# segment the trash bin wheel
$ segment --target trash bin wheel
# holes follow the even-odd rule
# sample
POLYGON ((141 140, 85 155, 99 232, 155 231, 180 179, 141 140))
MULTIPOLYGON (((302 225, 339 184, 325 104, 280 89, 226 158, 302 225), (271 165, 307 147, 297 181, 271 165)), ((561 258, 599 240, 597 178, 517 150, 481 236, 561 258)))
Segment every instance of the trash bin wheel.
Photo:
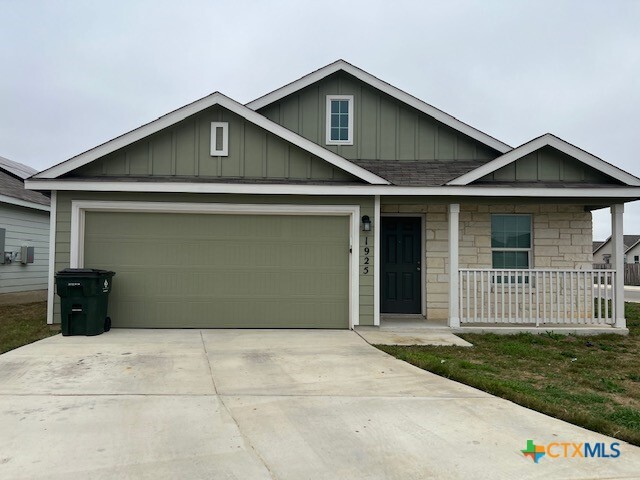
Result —
POLYGON ((104 325, 104 331, 107 332, 111 329, 111 319, 110 317, 106 317, 104 325))

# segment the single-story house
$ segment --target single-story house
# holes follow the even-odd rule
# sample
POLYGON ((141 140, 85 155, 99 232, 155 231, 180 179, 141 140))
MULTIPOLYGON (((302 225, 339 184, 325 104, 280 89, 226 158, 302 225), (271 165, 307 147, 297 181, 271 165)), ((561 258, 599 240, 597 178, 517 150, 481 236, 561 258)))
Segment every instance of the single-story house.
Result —
POLYGON ((0 294, 47 289, 49 274, 50 198, 42 193, 24 189, 24 179, 38 172, 25 165, 0 157, 0 294))
MULTIPOLYGON (((51 191, 55 241, 52 245, 55 271, 68 267, 104 268, 116 271, 109 306, 114 327, 350 328, 405 316, 443 322, 455 329, 487 325, 533 327, 592 325, 624 330, 621 235, 624 203, 640 199, 640 179, 553 135, 545 134, 514 148, 354 66, 341 59, 246 104, 216 92, 31 177, 26 188, 51 191), (614 268, 608 271, 592 270, 592 209, 611 208, 614 268), (609 284, 602 302, 592 288, 609 284)), ((60 308, 51 292, 55 307, 48 322, 60 322, 60 308)))
MULTIPOLYGON (((640 235, 623 235, 622 239, 623 241, 624 263, 640 263, 640 235)), ((594 242, 593 261, 595 265, 610 265, 611 263, 613 246, 612 248, 611 236, 604 241, 600 242, 594 242)))

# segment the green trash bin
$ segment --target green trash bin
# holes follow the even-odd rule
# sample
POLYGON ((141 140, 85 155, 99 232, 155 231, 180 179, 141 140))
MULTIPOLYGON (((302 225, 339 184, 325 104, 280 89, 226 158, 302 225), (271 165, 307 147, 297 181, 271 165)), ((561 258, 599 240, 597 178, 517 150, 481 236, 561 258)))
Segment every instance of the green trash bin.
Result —
POLYGON ((58 271, 55 276, 57 292, 61 300, 61 310, 62 320, 61 331, 63 336, 78 335, 85 335, 89 336, 98 335, 110 329, 112 320, 107 316, 108 296, 112 286, 112 277, 116 274, 112 271, 92 269, 68 269, 58 271))

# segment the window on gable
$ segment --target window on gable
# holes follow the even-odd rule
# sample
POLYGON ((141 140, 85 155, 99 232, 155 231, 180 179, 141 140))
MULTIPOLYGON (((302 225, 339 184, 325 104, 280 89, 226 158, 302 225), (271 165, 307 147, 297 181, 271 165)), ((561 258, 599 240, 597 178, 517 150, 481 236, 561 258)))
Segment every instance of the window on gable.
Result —
POLYGON ((326 144, 331 145, 353 145, 353 119, 354 115, 353 108, 353 96, 349 95, 329 95, 327 98, 326 113, 327 111, 326 128, 326 144))
POLYGON ((531 215, 500 215, 494 214, 491 218, 491 237, 492 259, 492 267, 498 269, 526 269, 530 268, 532 236, 531 233, 531 215))
POLYGON ((228 156, 228 122, 211 122, 211 143, 210 156, 228 156))

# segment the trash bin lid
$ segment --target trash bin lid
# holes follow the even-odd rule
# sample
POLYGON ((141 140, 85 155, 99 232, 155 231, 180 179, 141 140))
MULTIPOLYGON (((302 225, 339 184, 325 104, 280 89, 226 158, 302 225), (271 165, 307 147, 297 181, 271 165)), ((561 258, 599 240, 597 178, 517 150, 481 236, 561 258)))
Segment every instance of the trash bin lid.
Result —
POLYGON ((104 275, 115 275, 115 272, 106 270, 98 269, 76 268, 66 268, 56 273, 56 276, 65 277, 65 276, 72 277, 96 277, 104 275))

